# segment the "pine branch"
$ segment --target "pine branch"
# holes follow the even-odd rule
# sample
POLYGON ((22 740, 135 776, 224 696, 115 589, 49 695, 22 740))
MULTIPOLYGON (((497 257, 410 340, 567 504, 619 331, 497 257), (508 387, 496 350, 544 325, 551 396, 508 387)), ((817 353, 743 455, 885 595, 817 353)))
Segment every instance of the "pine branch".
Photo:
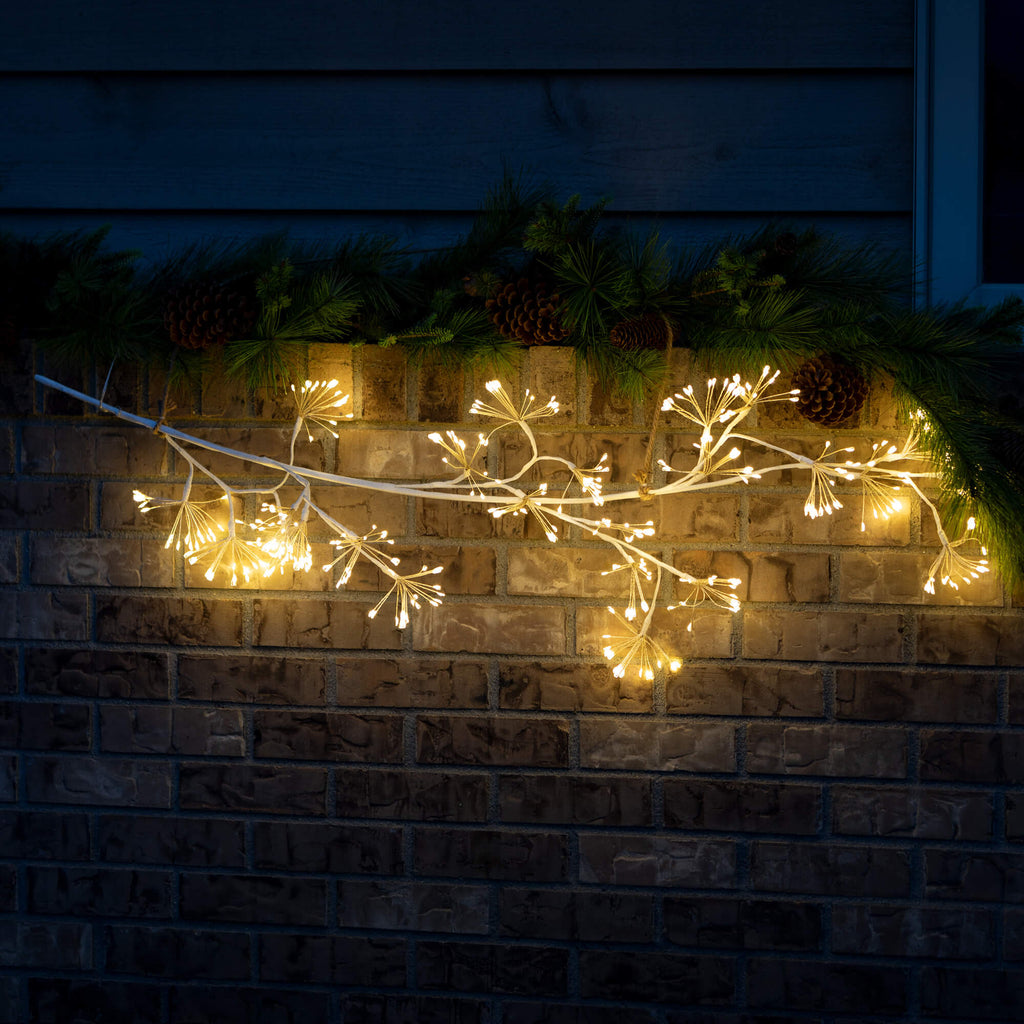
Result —
POLYGON ((522 244, 524 249, 545 255, 553 256, 570 246, 577 246, 592 238, 608 200, 604 198, 592 207, 579 210, 580 194, 575 194, 560 208, 549 202, 540 203, 535 218, 527 227, 522 244))
POLYGON ((623 274, 617 256, 610 246, 590 240, 577 245, 570 245, 558 256, 550 268, 555 275, 555 287, 562 300, 558 309, 559 318, 573 333, 576 346, 589 344, 599 338, 606 338, 610 327, 608 320, 628 307, 628 299, 622 294, 623 274))
POLYGON ((521 174, 515 177, 506 176, 500 184, 489 193, 468 234, 443 252, 427 257, 419 266, 417 276, 428 294, 439 288, 454 288, 468 274, 496 266, 521 248, 523 236, 538 206, 550 197, 547 186, 531 186, 521 174))

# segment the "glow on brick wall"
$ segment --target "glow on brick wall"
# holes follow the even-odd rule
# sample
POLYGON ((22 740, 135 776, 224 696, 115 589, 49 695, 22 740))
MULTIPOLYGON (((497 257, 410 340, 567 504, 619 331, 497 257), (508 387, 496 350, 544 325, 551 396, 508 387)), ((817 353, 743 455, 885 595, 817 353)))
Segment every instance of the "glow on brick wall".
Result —
POLYGON ((689 612, 704 605, 738 612, 737 578, 691 576, 656 555, 657 523, 618 521, 614 509, 621 502, 687 493, 720 492, 786 471, 804 472, 809 486, 803 512, 809 517, 859 513, 862 530, 870 518, 888 519, 914 495, 933 516, 940 545, 922 586, 933 593, 936 583, 956 589, 988 571, 987 552, 972 536, 973 520, 955 541, 946 534, 937 508, 922 486, 938 474, 923 468, 916 432, 929 427, 921 415, 903 443, 878 442, 859 460, 854 449, 825 442, 817 456, 803 455, 742 430, 752 410, 766 403, 798 400, 799 391, 779 388, 778 373, 766 367, 754 383, 736 377, 708 379, 699 391, 691 385, 665 400, 661 410, 699 432, 687 467, 658 463, 665 482, 627 490, 606 489, 607 455, 585 467, 560 454, 541 454, 533 426, 560 410, 555 396, 542 400, 528 392, 518 401, 496 379, 486 383, 487 396, 477 399, 469 410, 483 428, 469 437, 452 429, 428 435, 438 448, 437 479, 400 483, 327 473, 296 464, 296 447, 323 430, 337 438, 348 400, 333 381, 308 381, 290 390, 296 407, 287 461, 226 447, 116 407, 41 376, 37 381, 162 436, 188 469, 178 497, 157 497, 134 491, 141 512, 162 508, 174 513, 165 547, 183 552, 189 563, 205 567, 205 577, 236 584, 270 577, 286 568, 307 572, 314 564, 308 533, 311 524, 330 533, 333 558, 322 568, 333 573, 336 587, 344 589, 360 559, 373 565, 388 585, 368 614, 372 619, 388 606, 400 630, 423 605, 441 606, 445 597, 441 566, 401 563, 385 530, 354 531, 318 503, 317 485, 339 485, 428 500, 480 504, 492 517, 523 516, 534 518, 549 542, 558 544, 572 527, 608 548, 607 574, 622 577, 626 603, 608 607, 608 629, 600 644, 616 675, 651 680, 659 670, 678 671, 680 660, 651 636, 654 613, 670 591, 680 596, 667 608, 680 616, 680 629, 692 629, 689 612), (281 474, 278 482, 267 486, 234 486, 211 468, 209 454, 227 456, 281 474), (513 431, 525 439, 531 455, 511 476, 494 475, 490 451, 513 431), (213 485, 221 496, 211 500, 195 496, 196 484, 213 485), (758 449, 769 464, 756 468, 744 461, 758 449), (257 506, 259 511, 246 519, 245 509, 257 506))

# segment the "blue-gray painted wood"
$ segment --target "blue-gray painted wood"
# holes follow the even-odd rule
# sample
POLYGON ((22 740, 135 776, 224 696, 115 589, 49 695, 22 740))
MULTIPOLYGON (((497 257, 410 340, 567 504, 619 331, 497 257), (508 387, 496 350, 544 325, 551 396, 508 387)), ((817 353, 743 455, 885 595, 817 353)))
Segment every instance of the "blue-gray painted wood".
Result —
POLYGON ((609 194, 621 211, 833 211, 908 212, 911 206, 912 78, 906 72, 564 75, 281 76, 0 76, 0 208, 239 210, 471 210, 501 174, 503 163, 523 165, 589 197, 609 194))
MULTIPOLYGON (((340 214, 321 212, 293 213, 251 213, 118 212, 108 215, 75 211, 13 212, 0 213, 0 229, 24 237, 42 237, 62 230, 91 230, 108 224, 107 247, 138 250, 144 258, 158 260, 193 243, 205 241, 240 243, 266 232, 285 231, 297 242, 339 242, 360 234, 387 235, 412 251, 450 245, 469 229, 472 218, 466 214, 340 214)), ((601 222, 610 229, 641 234, 654 229, 675 253, 686 247, 700 248, 734 237, 749 235, 775 219, 797 228, 814 226, 822 231, 842 237, 851 244, 870 242, 905 255, 910 266, 910 217, 904 214, 813 215, 781 213, 757 215, 699 214, 666 215, 656 218, 641 215, 628 217, 610 211, 601 222)))
POLYGON ((913 12, 912 0, 825 0, 809 4, 791 0, 756 3, 745 0, 595 0, 519 0, 514 4, 472 4, 462 0, 311 0, 293 3, 254 3, 250 0, 43 0, 33 3, 9 1, 0 6, 0 70, 158 70, 583 69, 832 67, 911 67, 913 12))

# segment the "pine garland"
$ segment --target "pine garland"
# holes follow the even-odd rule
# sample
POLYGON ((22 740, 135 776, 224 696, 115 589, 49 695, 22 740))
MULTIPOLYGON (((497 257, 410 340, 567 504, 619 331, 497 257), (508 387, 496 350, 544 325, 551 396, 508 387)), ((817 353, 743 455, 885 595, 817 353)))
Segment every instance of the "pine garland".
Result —
POLYGON ((508 280, 544 281, 558 298, 557 319, 569 332, 562 344, 571 346, 603 383, 639 402, 659 388, 667 367, 664 350, 617 345, 619 325, 661 317, 675 346, 723 354, 743 373, 770 364, 790 371, 809 358, 832 352, 869 379, 890 379, 905 419, 928 424, 921 441, 942 469, 944 513, 954 520, 975 516, 978 536, 1000 553, 1000 564, 1009 578, 1024 579, 1024 534, 1017 522, 1024 503, 1024 408, 1003 382, 1020 377, 1024 303, 1011 299, 991 309, 963 306, 910 309, 910 277, 898 256, 869 245, 851 247, 811 230, 792 231, 779 224, 674 258, 655 233, 640 238, 601 229, 605 201, 584 208, 578 195, 559 205, 550 191, 509 177, 490 193, 470 231, 449 248, 423 253, 402 249, 392 239, 361 236, 338 245, 300 246, 275 233, 241 246, 195 246, 151 266, 137 252, 106 250, 106 231, 67 233, 32 241, 0 233, 0 351, 20 335, 36 336, 61 360, 77 365, 132 361, 166 367, 173 377, 199 378, 213 369, 252 388, 277 388, 293 378, 308 343, 342 341, 402 346, 413 359, 431 358, 454 364, 486 363, 504 371, 521 355, 522 344, 498 334, 486 303, 508 280), (203 296, 203 289, 252 299, 256 316, 233 326, 242 333, 194 352, 176 345, 166 325, 171 295, 203 296))

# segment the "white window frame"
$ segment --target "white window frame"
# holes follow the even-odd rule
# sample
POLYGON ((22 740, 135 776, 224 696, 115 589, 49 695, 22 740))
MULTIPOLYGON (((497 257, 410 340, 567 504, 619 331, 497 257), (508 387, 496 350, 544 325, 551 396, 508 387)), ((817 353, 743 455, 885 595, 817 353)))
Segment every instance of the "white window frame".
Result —
POLYGON ((914 241, 915 265, 919 269, 918 300, 929 303, 967 300, 973 304, 992 304, 1012 295, 1024 296, 1024 285, 982 283, 982 226, 983 23, 983 0, 916 0, 914 241))

